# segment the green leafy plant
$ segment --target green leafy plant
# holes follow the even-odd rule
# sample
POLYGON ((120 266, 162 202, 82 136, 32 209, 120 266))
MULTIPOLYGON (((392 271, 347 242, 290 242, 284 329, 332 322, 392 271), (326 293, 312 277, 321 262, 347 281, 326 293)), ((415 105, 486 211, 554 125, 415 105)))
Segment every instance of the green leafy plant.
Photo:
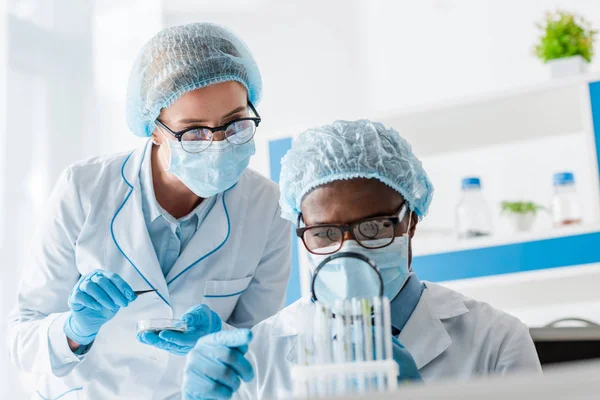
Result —
POLYGON ((559 10, 555 12, 548 12, 544 21, 536 25, 542 32, 540 42, 535 48, 535 53, 539 59, 545 63, 551 60, 579 55, 583 57, 587 62, 591 61, 593 54, 593 42, 597 31, 591 29, 590 23, 582 17, 563 11, 559 10))
POLYGON ((539 205, 532 202, 514 202, 504 201, 501 203, 502 213, 525 214, 531 213, 535 215, 539 210, 543 210, 545 207, 539 205))

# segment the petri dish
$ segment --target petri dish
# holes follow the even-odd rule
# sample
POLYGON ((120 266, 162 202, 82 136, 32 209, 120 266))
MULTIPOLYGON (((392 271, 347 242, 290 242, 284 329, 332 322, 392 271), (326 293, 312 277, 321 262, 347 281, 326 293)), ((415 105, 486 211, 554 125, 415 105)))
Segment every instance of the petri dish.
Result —
POLYGON ((187 332, 187 326, 186 322, 181 320, 175 319, 162 319, 153 319, 141 320, 137 322, 137 333, 146 332, 151 332, 158 333, 167 330, 179 332, 187 332))

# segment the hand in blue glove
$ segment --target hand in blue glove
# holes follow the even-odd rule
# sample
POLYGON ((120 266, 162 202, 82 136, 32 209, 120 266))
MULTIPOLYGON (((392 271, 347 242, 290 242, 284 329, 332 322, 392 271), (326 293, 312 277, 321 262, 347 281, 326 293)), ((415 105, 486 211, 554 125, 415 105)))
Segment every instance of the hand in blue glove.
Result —
POLYGON ((421 375, 412 356, 396 337, 392 337, 392 348, 393 358, 397 363, 399 367, 399 373, 398 382, 401 383, 406 381, 417 382, 422 382, 423 380, 421 375))
POLYGON ((130 286, 118 275, 107 271, 97 270, 89 274, 81 277, 69 296, 68 303, 71 312, 64 325, 63 329, 68 338, 81 345, 87 345, 93 342, 101 327, 107 322, 113 318, 121 307, 126 307, 137 298, 130 286))
POLYGON ((182 400, 229 399, 238 389, 242 380, 249 383, 254 377, 254 372, 251 364, 244 356, 252 339, 252 333, 246 329, 238 329, 224 331, 209 335, 200 339, 194 349, 189 353, 184 371, 182 390, 182 400))
POLYGON ((222 322, 219 316, 206 305, 198 305, 189 309, 186 313, 182 315, 181 319, 187 323, 187 330, 185 333, 165 330, 159 333, 149 332, 142 332, 137 335, 138 340, 143 343, 162 349, 177 355, 184 355, 188 354, 200 338, 206 335, 218 332, 222 329, 222 322))

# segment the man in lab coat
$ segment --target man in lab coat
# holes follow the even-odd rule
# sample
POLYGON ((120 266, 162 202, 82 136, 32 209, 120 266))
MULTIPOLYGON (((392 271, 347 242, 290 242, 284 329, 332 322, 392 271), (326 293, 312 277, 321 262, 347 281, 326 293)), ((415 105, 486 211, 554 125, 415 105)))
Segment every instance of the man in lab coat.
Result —
MULTIPOLYGON (((310 256, 313 273, 322 260, 330 254, 347 251, 363 254, 375 262, 383 282, 385 295, 391 300, 391 318, 395 360, 400 366, 400 381, 429 381, 441 379, 468 379, 475 376, 521 372, 539 373, 541 368, 528 328, 516 318, 437 284, 421 281, 412 270, 411 242, 419 222, 426 214, 432 199, 433 187, 421 163, 412 152, 410 145, 394 130, 366 120, 352 122, 340 121, 305 132, 299 136, 282 162, 280 203, 283 217, 298 224, 297 232, 310 256)), ((313 310, 314 295, 299 300, 257 326, 250 332, 243 330, 225 332, 205 337, 188 356, 183 385, 184 397, 192 400, 216 394, 250 399, 261 398, 289 398, 293 384, 291 368, 296 361, 297 334, 303 331, 313 310)), ((321 297, 335 297, 335 288, 342 280, 347 290, 368 280, 346 275, 342 269, 322 280, 321 297)))

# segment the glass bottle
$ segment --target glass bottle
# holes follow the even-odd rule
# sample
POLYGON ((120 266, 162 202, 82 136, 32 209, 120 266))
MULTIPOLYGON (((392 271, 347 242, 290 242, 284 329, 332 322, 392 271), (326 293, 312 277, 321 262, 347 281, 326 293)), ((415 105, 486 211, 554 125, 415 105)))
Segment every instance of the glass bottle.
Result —
POLYGON ((560 172, 553 175, 554 187, 554 194, 552 198, 552 203, 551 208, 554 227, 573 225, 581 223, 581 218, 579 202, 577 196, 574 175, 572 172, 560 172))
POLYGON ((462 239, 469 238, 487 236, 491 235, 492 231, 492 218, 490 209, 482 194, 481 181, 479 177, 467 177, 462 180, 462 189, 463 195, 456 208, 456 226, 458 237, 462 239))

